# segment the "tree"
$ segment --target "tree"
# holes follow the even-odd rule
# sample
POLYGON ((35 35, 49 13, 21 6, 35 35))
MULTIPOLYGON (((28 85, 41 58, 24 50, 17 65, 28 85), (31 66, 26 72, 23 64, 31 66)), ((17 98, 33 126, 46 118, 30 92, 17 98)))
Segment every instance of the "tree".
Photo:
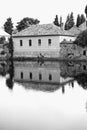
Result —
POLYGON ((83 89, 87 89, 87 74, 83 73, 82 73, 78 75, 74 77, 74 78, 80 86, 82 86, 83 89))
POLYGON ((65 24, 65 30, 68 30, 68 23, 70 18, 69 14, 68 14, 65 24))
POLYGON ((0 44, 4 44, 6 39, 5 38, 4 36, 0 38, 0 44))
POLYGON ((87 47, 87 30, 84 31, 79 34, 74 42, 76 44, 82 47, 86 47, 85 46, 87 47))
POLYGON ((76 26, 79 27, 84 21, 85 23, 85 19, 86 20, 84 15, 83 14, 79 15, 78 13, 77 17, 76 26))
POLYGON ((81 18, 79 14, 77 15, 76 26, 79 27, 81 23, 81 18))
POLYGON ((11 58, 9 67, 8 72, 9 76, 6 80, 6 84, 8 88, 12 90, 13 89, 14 81, 14 71, 13 58, 12 60, 11 58))
POLYGON ((56 15, 56 16, 53 23, 57 26, 59 26, 58 15, 56 15))
POLYGON ((72 28, 73 27, 75 23, 74 24, 74 19, 73 12, 71 12, 70 17, 68 24, 68 29, 72 28))
POLYGON ((85 8, 86 20, 86 28, 87 26, 87 4, 85 8))
POLYGON ((10 17, 8 18, 7 19, 7 20, 4 24, 4 30, 11 35, 12 35, 13 27, 12 19, 10 17))
POLYGON ((26 17, 24 18, 19 22, 17 23, 18 25, 16 27, 18 31, 20 31, 28 27, 30 26, 28 25, 39 24, 40 21, 37 19, 35 19, 26 17))
POLYGON ((68 30, 73 27, 75 23, 74 24, 74 19, 73 12, 71 12, 71 14, 67 16, 67 18, 65 24, 65 30, 68 30))
POLYGON ((84 15, 82 13, 81 15, 81 24, 85 22, 86 20, 84 15))
POLYGON ((87 19, 87 6, 86 4, 85 11, 86 17, 87 19))
POLYGON ((11 60, 13 57, 13 50, 14 52, 13 45, 13 40, 11 36, 9 39, 8 47, 11 60))

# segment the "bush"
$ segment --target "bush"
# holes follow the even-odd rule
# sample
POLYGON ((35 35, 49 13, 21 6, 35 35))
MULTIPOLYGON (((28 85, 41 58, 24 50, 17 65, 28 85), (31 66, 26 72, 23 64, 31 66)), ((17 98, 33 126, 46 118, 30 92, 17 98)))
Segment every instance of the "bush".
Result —
POLYGON ((87 30, 84 31, 78 35, 75 41, 73 42, 79 46, 83 47, 87 47, 87 30))
POLYGON ((1 55, 4 55, 6 53, 3 51, 2 50, 1 55))

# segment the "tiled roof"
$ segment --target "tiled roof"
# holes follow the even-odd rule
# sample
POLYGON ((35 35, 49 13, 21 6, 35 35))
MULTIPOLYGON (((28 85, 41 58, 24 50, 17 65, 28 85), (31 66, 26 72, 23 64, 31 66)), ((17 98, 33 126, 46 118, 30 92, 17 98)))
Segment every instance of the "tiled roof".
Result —
POLYGON ((74 26, 72 28, 68 30, 68 31, 74 35, 76 35, 76 36, 80 34, 81 32, 81 31, 78 27, 74 26))
POLYGON ((79 28, 82 32, 83 31, 87 29, 86 25, 86 21, 80 25, 79 28))
POLYGON ((62 35, 65 36, 63 35, 70 36, 75 36, 73 34, 69 32, 62 29, 62 28, 55 26, 57 25, 51 24, 41 24, 43 25, 38 24, 36 25, 32 25, 29 27, 15 34, 13 34, 13 37, 19 37, 34 36, 39 36, 54 35, 62 35))

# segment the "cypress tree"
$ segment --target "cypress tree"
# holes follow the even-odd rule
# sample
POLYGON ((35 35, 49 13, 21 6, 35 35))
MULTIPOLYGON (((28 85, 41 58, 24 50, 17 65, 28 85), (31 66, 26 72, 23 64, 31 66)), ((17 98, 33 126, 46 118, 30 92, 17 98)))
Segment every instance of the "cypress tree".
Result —
POLYGON ((61 26, 59 24, 58 18, 58 15, 56 15, 56 16, 53 23, 57 26, 61 26))
POLYGON ((64 26, 65 30, 68 30, 68 25, 70 17, 68 13, 68 15, 65 23, 65 28, 64 26))
POLYGON ((81 23, 81 18, 79 14, 77 15, 76 26, 79 27, 81 23))
POLYGON ((81 15, 81 24, 85 22, 86 20, 84 15, 82 13, 81 15))
POLYGON ((73 27, 75 23, 74 24, 74 19, 73 12, 71 12, 71 14, 67 16, 67 18, 65 24, 65 30, 68 30, 73 27))

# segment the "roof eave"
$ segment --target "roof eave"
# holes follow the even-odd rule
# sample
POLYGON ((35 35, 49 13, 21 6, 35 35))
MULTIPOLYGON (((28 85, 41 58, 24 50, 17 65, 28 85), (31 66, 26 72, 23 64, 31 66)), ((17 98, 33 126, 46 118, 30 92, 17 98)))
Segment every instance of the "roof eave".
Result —
POLYGON ((73 37, 77 37, 74 35, 70 35, 64 34, 66 35, 62 34, 49 34, 47 35, 15 35, 11 36, 14 38, 23 37, 41 37, 46 36, 44 37, 49 36, 64 36, 73 37))

